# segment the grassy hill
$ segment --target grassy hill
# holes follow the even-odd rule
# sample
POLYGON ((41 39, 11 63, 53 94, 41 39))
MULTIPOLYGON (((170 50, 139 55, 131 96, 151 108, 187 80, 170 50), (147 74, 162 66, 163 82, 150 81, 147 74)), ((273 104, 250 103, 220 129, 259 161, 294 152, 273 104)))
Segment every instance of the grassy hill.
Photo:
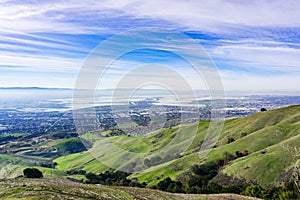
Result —
MULTIPOLYGON (((69 173, 82 170, 96 174, 111 170, 107 165, 116 165, 118 170, 127 170, 134 169, 140 171, 127 177, 134 182, 145 182, 148 188, 153 186, 158 187, 159 183, 169 177, 174 181, 181 182, 189 194, 189 180, 194 179, 197 174, 193 171, 193 166, 207 166, 220 160, 225 161, 216 172, 212 172, 213 176, 209 178, 209 182, 202 183, 209 188, 213 182, 223 185, 225 189, 215 193, 234 192, 240 194, 247 194, 233 190, 226 190, 227 186, 234 185, 243 187, 245 183, 258 184, 263 187, 277 186, 284 182, 289 181, 300 155, 300 106, 289 106, 289 107, 258 113, 247 117, 227 120, 215 146, 203 157, 199 157, 199 150, 211 122, 205 121, 178 127, 168 128, 153 132, 143 136, 120 136, 106 137, 92 133, 88 133, 82 136, 86 144, 90 145, 89 151, 84 150, 83 146, 75 133, 52 133, 36 135, 19 134, 8 140, 9 136, 0 136, 0 177, 11 178, 21 175, 24 168, 32 165, 43 171, 45 179, 12 179, 0 181, 0 199, 10 199, 21 198, 38 199, 42 194, 48 199, 59 197, 66 199, 102 198, 103 194, 107 199, 125 198, 130 199, 159 199, 157 195, 163 199, 220 199, 224 198, 241 199, 244 197, 224 194, 212 195, 187 195, 163 193, 144 188, 101 186, 70 182, 67 178, 87 181, 91 180, 83 174, 69 173), (169 146, 166 156, 160 152, 165 146, 169 146), (127 152, 139 153, 132 156, 127 152), (183 153, 179 154, 177 149, 181 149, 183 153), (146 157, 144 153, 150 153, 146 157), (196 135, 192 134, 196 130, 196 135)), ((203 193, 203 189, 194 193, 203 193)))
MULTIPOLYGON (((42 167, 45 172, 52 175, 61 175, 65 172, 53 169, 49 169, 55 166, 52 160, 60 156, 78 152, 85 151, 86 149, 79 138, 78 138, 76 133, 60 133, 56 133, 38 134, 8 134, 0 135, 0 178, 13 178, 21 174, 23 169, 28 166, 38 166, 42 167)), ((89 146, 89 141, 85 143, 89 146)))
MULTIPOLYGON (((248 155, 239 158, 233 159, 222 169, 219 175, 219 179, 224 175, 235 177, 250 182, 254 182, 264 186, 272 184, 278 184, 278 180, 288 172, 295 164, 295 160, 299 159, 299 152, 295 151, 295 148, 300 148, 300 106, 289 106, 289 107, 258 113, 244 118, 230 119, 225 122, 224 128, 219 138, 217 145, 203 158, 199 158, 199 147, 204 138, 210 122, 202 122, 181 127, 179 132, 178 127, 165 129, 151 133, 141 137, 118 136, 103 138, 98 138, 93 137, 94 144, 90 151, 99 158, 105 160, 107 164, 113 163, 118 165, 120 169, 126 169, 133 166, 132 164, 138 160, 141 173, 131 174, 130 178, 137 178, 139 181, 144 182, 151 186, 168 177, 175 179, 182 174, 188 171, 190 167, 195 164, 202 164, 224 158, 224 152, 235 155, 237 151, 243 152, 247 151, 248 155), (178 157, 171 158, 161 157, 160 152, 156 153, 156 150, 170 144, 170 155, 183 145, 192 142, 188 149, 178 157), (127 158, 125 151, 118 150, 107 145, 108 141, 113 143, 120 148, 131 151, 140 153, 153 152, 150 156, 127 158), (145 164, 145 159, 152 160, 160 160, 154 163, 150 168, 146 169, 145 164), (178 143, 171 141, 177 133, 180 139, 178 143), (197 129, 197 133, 195 137, 190 133, 197 129)), ((99 173, 110 169, 93 157, 88 151, 60 157, 54 160, 58 163, 56 168, 63 171, 74 169, 83 169, 88 172, 99 173)))
POLYGON ((246 200, 254 200, 255 198, 232 194, 201 195, 185 194, 173 194, 160 191, 142 188, 123 187, 119 187, 96 185, 90 185, 79 183, 77 183, 62 179, 29 179, 19 178, 17 179, 0 180, 0 199, 10 200, 17 199, 39 200, 44 199, 82 200, 85 199, 103 199, 107 200, 111 199, 126 200, 134 199, 139 200, 175 200, 179 199, 198 200, 223 200, 227 199, 246 200))

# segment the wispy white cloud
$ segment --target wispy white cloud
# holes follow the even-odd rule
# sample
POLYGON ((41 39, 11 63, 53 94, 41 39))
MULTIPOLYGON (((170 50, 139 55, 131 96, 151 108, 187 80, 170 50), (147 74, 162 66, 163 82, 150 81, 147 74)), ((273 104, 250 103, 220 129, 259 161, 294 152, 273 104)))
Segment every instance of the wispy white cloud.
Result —
MULTIPOLYGON (((221 60, 225 58, 225 63, 226 61, 229 66, 231 62, 236 64, 233 65, 248 70, 255 70, 253 69, 260 70, 272 71, 291 72, 300 72, 300 49, 285 47, 271 47, 254 45, 227 45, 223 46, 220 46, 214 49, 212 53, 213 57, 221 60)), ((234 67, 231 69, 234 70, 234 67)))
POLYGON ((13 36, 17 38, 25 38, 23 37, 31 38, 33 40, 40 40, 52 42, 65 44, 69 44, 73 45, 75 44, 66 40, 60 39, 59 39, 55 37, 49 37, 36 34, 29 33, 18 31, 11 30, 7 29, 0 28, 0 31, 1 35, 6 36, 13 36))
POLYGON ((111 30, 123 26, 120 24, 114 27, 99 27, 97 21, 103 19, 126 16, 132 19, 141 18, 147 18, 163 20, 171 22, 182 28, 187 28, 195 30, 225 32, 229 31, 233 32, 245 28, 242 26, 283 27, 299 27, 300 9, 300 4, 296 1, 259 1, 259 0, 248 2, 214 0, 210 1, 182 1, 162 0, 161 2, 136 0, 135 1, 123 0, 119 1, 107 0, 99 2, 90 0, 86 1, 56 1, 45 1, 33 4, 22 2, 16 3, 15 1, 11 3, 7 2, 2 3, 0 10, 1 28, 31 32, 37 32, 44 31, 74 33, 111 30), (85 22, 90 21, 87 26, 85 22))
MULTIPOLYGON (((298 84, 295 74, 300 73, 300 31, 300 2, 291 0, 283 1, 230 1, 214 0, 210 1, 194 0, 190 1, 168 0, 155 1, 129 0, 115 1, 111 0, 95 1, 90 0, 84 1, 71 0, 61 1, 42 1, 38 2, 26 1, 10 1, 2 0, 0 8, 0 66, 7 71, 24 72, 29 71, 67 73, 76 73, 90 50, 98 44, 96 43, 87 47, 84 39, 71 41, 67 36, 79 36, 83 34, 98 36, 96 35, 106 36, 137 27, 155 27, 205 35, 198 38, 198 42, 203 45, 222 70, 224 80, 228 88, 233 88, 241 86, 239 82, 244 79, 235 79, 236 75, 243 71, 243 78, 250 81, 243 82, 245 89, 253 83, 253 87, 259 83, 263 83, 263 78, 258 74, 262 71, 269 71, 272 76, 268 77, 269 86, 263 85, 267 88, 271 88, 272 84, 281 80, 288 81, 282 88, 294 88, 288 85, 298 84), (284 73, 282 75, 277 73, 271 74, 275 71, 284 73), (62 37, 55 36, 61 33, 62 37)), ((130 68, 130 62, 114 66, 112 75, 121 74, 130 68)), ((173 50, 171 45, 162 49, 173 50)), ((189 47, 181 46, 187 50, 194 51, 189 47)), ((177 65, 170 60, 169 64, 177 65)), ((133 64, 141 65, 140 61, 133 64)))
POLYGON ((6 70, 17 71, 37 71, 50 72, 48 71, 57 72, 77 72, 81 64, 82 60, 70 59, 68 59, 60 57, 54 57, 37 55, 33 56, 29 54, 17 53, 8 53, 4 51, 0 51, 0 66, 2 66, 2 68, 6 68, 6 70))
POLYGON ((52 42, 42 41, 30 39, 23 39, 10 36, 0 36, 0 44, 1 42, 3 43, 12 42, 18 44, 15 46, 24 46, 28 45, 33 46, 39 46, 49 48, 63 49, 81 51, 87 53, 91 50, 83 47, 78 47, 78 44, 63 44, 52 42))
POLYGON ((74 84, 76 76, 77 75, 71 74, 64 74, 64 73, 57 75, 59 74, 50 73, 42 74, 36 71, 27 73, 25 72, 20 73, 12 71, 11 73, 5 75, 4 76, 2 72, 0 75, 0 86, 3 87, 30 87, 34 86, 45 87, 67 88, 72 88, 74 84))
POLYGON ((250 74, 245 72, 228 70, 221 70, 220 72, 225 90, 229 90, 252 91, 264 91, 268 92, 275 91, 286 92, 295 91, 299 92, 300 78, 299 80, 300 73, 288 74, 289 75, 283 74, 275 76, 269 75, 250 74))

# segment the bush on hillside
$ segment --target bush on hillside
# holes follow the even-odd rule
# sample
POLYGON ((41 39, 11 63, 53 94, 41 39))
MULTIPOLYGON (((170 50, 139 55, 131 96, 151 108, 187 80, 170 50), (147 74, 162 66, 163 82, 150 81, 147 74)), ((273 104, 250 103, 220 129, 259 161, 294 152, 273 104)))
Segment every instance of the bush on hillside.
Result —
POLYGON ((99 174, 89 173, 85 174, 85 175, 87 179, 86 183, 93 184, 113 185, 116 186, 126 186, 141 187, 145 187, 146 185, 146 183, 139 183, 138 181, 134 180, 127 179, 127 177, 131 174, 126 172, 120 171, 106 171, 106 172, 99 174))
POLYGON ((24 177, 29 178, 42 178, 43 176, 42 172, 38 169, 36 168, 25 168, 23 171, 24 177))

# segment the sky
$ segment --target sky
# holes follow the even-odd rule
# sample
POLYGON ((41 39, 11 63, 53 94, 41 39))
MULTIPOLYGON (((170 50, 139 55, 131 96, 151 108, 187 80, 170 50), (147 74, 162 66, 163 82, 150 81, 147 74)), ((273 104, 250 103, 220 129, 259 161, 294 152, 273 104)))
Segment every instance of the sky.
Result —
MULTIPOLYGON (((138 28, 151 28, 179 32, 191 38, 201 46, 216 66, 222 80, 225 90, 259 91, 299 91, 300 79, 300 1, 267 1, 210 0, 212 1, 193 0, 184 1, 170 0, 151 1, 127 0, 79 1, 75 0, 57 1, 31 1, 23 0, 16 1, 0 0, 0 87, 36 87, 73 88, 80 70, 89 55, 98 45, 116 35, 138 28)), ((192 76, 193 72, 190 65, 171 53, 157 50, 142 50, 129 53, 115 62, 103 78, 101 88, 114 88, 122 76, 134 66, 153 64, 154 72, 159 72, 159 67, 154 64, 168 65, 183 74, 186 79, 194 85, 192 89, 205 89, 204 81, 192 76)))

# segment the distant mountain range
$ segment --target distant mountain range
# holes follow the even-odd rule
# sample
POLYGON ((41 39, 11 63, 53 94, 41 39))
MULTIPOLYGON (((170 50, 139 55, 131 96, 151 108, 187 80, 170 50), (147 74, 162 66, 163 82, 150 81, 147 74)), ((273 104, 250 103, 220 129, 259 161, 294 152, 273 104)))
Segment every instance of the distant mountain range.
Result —
MULTIPOLYGON (((300 96, 300 91, 262 91, 258 90, 254 91, 248 91, 239 90, 241 91, 235 90, 226 90, 225 92, 227 96, 230 95, 234 95, 232 96, 239 95, 287 95, 300 96)), ((0 87, 0 90, 74 90, 74 88, 68 88, 42 87, 0 87)), ((158 92, 158 96, 161 92, 168 92, 168 95, 170 91, 163 89, 140 88, 139 90, 145 91, 158 92)), ((192 91, 198 94, 210 95, 210 94, 209 90, 205 89, 197 89, 197 90, 192 91)), ((114 88, 110 88, 106 89, 99 89, 99 91, 112 91, 117 90, 114 88)), ((121 90, 134 90, 136 89, 118 88, 116 89, 121 90)), ((179 93, 186 93, 183 91, 176 91, 179 93)))
POLYGON ((54 88, 38 87, 0 87, 1 90, 72 90, 72 88, 54 88))

